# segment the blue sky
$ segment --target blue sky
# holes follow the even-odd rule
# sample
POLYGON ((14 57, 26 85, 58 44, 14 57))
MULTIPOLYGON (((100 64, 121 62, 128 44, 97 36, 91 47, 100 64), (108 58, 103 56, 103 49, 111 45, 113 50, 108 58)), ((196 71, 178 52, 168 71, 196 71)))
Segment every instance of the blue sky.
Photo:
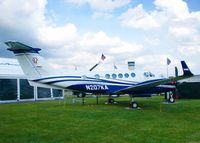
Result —
POLYGON ((186 60, 191 68, 196 73, 200 73, 199 55, 200 51, 200 5, 198 0, 36 0, 32 1, 22 0, 18 1, 12 0, 2 0, 0 3, 0 43, 1 48, 0 53, 0 57, 14 57, 6 49, 3 42, 9 40, 19 41, 35 47, 39 47, 43 49, 42 54, 55 68, 72 69, 77 66, 81 69, 88 69, 99 60, 101 54, 103 53, 107 56, 105 62, 95 70, 103 70, 112 69, 114 62, 121 70, 125 67, 127 61, 132 60, 136 61, 136 68, 143 70, 150 70, 160 74, 164 74, 166 70, 166 58, 170 58, 172 62, 169 68, 172 75, 175 66, 180 67, 180 60, 186 60))

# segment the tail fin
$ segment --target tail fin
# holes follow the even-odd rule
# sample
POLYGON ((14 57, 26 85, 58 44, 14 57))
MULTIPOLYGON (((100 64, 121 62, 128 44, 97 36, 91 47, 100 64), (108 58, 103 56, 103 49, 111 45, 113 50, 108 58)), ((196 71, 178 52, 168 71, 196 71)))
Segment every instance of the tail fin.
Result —
POLYGON ((181 61, 181 63, 183 70, 183 75, 186 76, 193 76, 193 74, 190 70, 185 62, 186 61, 181 61))
POLYGON ((9 41, 4 43, 9 47, 8 50, 13 51, 22 69, 25 74, 30 80, 36 78, 44 77, 50 75, 50 71, 52 71, 50 67, 44 59, 39 55, 39 51, 42 49, 37 48, 33 48, 24 44, 23 44, 19 42, 15 42, 9 41))

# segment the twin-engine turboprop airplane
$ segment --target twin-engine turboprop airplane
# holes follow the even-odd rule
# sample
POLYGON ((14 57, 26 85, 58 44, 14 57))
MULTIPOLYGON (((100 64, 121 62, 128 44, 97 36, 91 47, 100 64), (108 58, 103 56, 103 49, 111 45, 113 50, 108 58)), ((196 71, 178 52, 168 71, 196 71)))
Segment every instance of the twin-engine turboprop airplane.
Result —
MULTIPOLYGON (((175 81, 191 77, 193 75, 184 61, 180 61, 183 69, 183 75, 172 78, 166 78, 156 77, 155 75, 146 73, 139 76, 139 73, 134 72, 128 73, 120 73, 106 74, 102 76, 93 72, 81 73, 74 72, 72 73, 68 72, 64 74, 59 73, 50 67, 46 61, 40 56, 39 51, 42 49, 37 48, 33 48, 24 44, 17 42, 8 41, 4 43, 9 47, 8 50, 13 51, 23 71, 28 78, 30 85, 38 84, 43 85, 54 86, 75 91, 84 95, 87 93, 98 94, 106 94, 110 96, 109 101, 113 100, 111 97, 111 95, 129 94, 131 98, 131 108, 137 108, 138 104, 132 99, 135 97, 144 97, 154 94, 172 91, 176 87, 169 83, 171 83, 175 81), (128 77, 132 77, 131 81, 128 77), (149 78, 144 78, 144 75, 147 77, 149 78)), ((172 96, 169 101, 174 102, 174 98, 172 96)))

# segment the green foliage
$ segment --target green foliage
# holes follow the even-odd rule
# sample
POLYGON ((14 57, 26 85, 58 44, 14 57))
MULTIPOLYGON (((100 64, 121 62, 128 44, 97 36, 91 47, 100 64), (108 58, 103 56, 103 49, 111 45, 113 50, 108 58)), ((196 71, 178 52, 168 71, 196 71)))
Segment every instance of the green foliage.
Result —
POLYGON ((73 104, 74 100, 68 97, 65 101, 58 100, 54 101, 32 102, 27 103, 5 104, 0 105, 0 142, 5 143, 35 143, 39 142, 56 143, 74 143, 78 142, 85 143, 126 143, 131 142, 152 143, 171 143, 175 142, 182 143, 195 143, 200 141, 200 100, 180 100, 176 103, 172 105, 161 104, 163 101, 163 97, 143 98, 135 98, 142 110, 129 110, 125 108, 129 105, 129 98, 125 97, 117 98, 118 104, 110 105, 105 105, 104 102, 108 99, 104 97, 99 97, 99 104, 96 105, 96 98, 86 98, 85 105, 82 105, 80 99, 73 104))

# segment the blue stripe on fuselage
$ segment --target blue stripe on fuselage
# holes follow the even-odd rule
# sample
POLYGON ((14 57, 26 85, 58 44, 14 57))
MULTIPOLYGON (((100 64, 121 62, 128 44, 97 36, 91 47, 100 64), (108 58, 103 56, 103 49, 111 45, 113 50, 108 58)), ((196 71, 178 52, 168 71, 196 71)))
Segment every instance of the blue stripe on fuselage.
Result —
POLYGON ((126 83, 131 81, 124 81, 120 82, 118 81, 114 81, 102 79, 98 79, 89 77, 88 79, 88 77, 84 79, 80 76, 60 76, 56 77, 49 77, 32 80, 38 82, 42 82, 44 80, 52 79, 52 81, 48 81, 43 83, 50 84, 52 84, 60 82, 71 81, 84 81, 97 82, 101 82, 113 84, 129 85, 129 86, 133 85, 131 86, 135 85, 135 81, 134 83, 126 83), (60 78, 65 78, 67 79, 57 80, 55 79, 59 79, 60 78), (76 79, 71 79, 74 78, 76 79), (54 78, 55 80, 53 80, 54 78))
POLYGON ((74 90, 85 92, 89 93, 102 94, 111 94, 115 92, 123 89, 128 87, 130 86, 119 86, 113 85, 97 84, 76 84, 78 85, 73 85, 66 88, 68 88, 74 90))
POLYGON ((48 77, 36 79, 33 81, 37 81, 35 82, 39 81, 51 79, 58 78, 81 78, 81 76, 56 76, 58 77, 54 76, 56 77, 48 77))

